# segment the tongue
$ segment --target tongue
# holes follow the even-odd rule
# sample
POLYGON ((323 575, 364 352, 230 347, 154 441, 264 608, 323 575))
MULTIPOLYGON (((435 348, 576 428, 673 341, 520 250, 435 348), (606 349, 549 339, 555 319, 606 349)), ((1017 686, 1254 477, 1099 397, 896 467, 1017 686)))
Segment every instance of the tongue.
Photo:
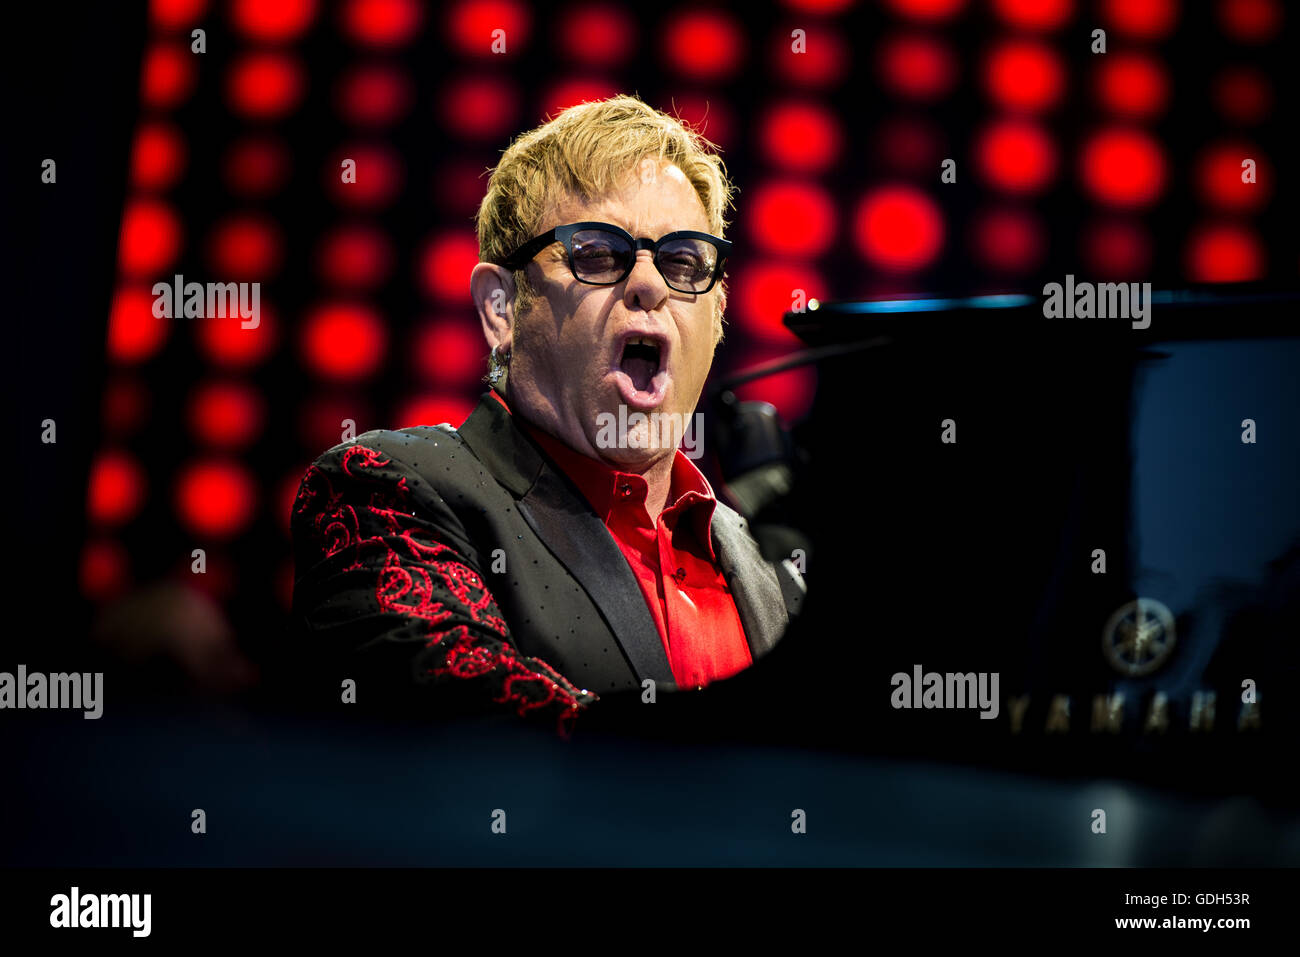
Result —
POLYGON ((640 392, 650 392, 651 384, 653 377, 657 371, 657 365, 649 359, 630 357, 624 360, 621 365, 623 371, 629 375, 636 390, 640 392))

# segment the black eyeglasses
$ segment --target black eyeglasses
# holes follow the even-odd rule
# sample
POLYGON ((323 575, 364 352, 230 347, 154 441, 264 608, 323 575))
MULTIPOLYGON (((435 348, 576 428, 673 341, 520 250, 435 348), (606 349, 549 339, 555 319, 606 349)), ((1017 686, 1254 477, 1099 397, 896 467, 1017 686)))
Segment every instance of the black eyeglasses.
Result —
POLYGON ((616 225, 598 222, 581 222, 557 227, 526 242, 500 264, 507 268, 520 270, 545 247, 558 240, 565 245, 570 268, 576 280, 593 285, 613 285, 625 279, 635 264, 637 251, 651 249, 654 263, 669 287, 677 291, 696 294, 706 293, 715 285, 732 246, 731 242, 702 232, 686 230, 669 233, 658 240, 638 239, 616 225))

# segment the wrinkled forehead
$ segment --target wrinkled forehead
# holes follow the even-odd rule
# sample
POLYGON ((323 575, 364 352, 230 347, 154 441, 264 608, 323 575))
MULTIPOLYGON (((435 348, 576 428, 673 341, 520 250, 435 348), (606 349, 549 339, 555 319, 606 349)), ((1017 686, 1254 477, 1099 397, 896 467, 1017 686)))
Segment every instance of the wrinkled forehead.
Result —
POLYGON ((687 229, 709 231, 709 222, 703 203, 694 187, 681 169, 668 161, 647 156, 636 162, 616 180, 616 185, 598 196, 584 197, 562 187, 554 188, 539 227, 535 232, 539 233, 558 225, 588 220, 610 223, 621 227, 636 237, 656 238, 673 231, 687 229))

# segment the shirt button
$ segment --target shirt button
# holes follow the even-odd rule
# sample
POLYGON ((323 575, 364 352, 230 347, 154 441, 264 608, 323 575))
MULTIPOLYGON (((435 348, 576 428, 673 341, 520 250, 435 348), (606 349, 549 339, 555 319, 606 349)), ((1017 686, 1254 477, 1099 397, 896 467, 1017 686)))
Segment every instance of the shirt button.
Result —
POLYGON ((632 492, 630 484, 624 483, 618 486, 619 493, 622 497, 627 498, 631 496, 632 492))
POLYGON ((685 569, 679 567, 672 576, 679 585, 683 582, 686 575, 685 569))

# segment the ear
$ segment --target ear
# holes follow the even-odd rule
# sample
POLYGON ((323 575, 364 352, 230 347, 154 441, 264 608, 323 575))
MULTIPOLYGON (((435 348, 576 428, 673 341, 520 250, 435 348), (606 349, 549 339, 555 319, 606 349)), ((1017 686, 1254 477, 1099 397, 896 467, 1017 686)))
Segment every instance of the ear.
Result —
POLYGON ((515 287, 512 273, 506 268, 494 264, 480 262, 471 271, 471 296, 489 346, 508 353, 511 349, 515 287))
POLYGON ((718 291, 716 306, 715 321, 715 328, 714 349, 716 350, 724 336, 724 326, 727 297, 725 288, 720 285, 718 291))

